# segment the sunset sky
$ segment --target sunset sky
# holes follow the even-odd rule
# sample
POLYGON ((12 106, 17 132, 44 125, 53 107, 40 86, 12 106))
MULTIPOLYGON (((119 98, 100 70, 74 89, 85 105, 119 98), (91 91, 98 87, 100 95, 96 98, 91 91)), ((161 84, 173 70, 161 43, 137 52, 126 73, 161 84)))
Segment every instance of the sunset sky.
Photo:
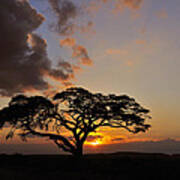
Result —
MULTIPOLYGON (((56 1, 52 0, 3 0, 4 5, 0 9, 6 16, 0 17, 4 24, 5 28, 10 27, 11 37, 4 30, 0 30, 0 38, 4 36, 0 43, 1 50, 0 55, 0 99, 0 106, 3 107, 7 104, 11 96, 19 93, 36 94, 44 94, 51 96, 54 92, 61 91, 68 86, 73 85, 83 87, 93 92, 124 94, 134 97, 139 103, 150 110, 152 119, 147 122, 153 126, 147 133, 130 134, 123 130, 100 129, 96 134, 92 134, 89 140, 96 149, 96 143, 105 144, 112 144, 130 142, 160 141, 170 139, 180 141, 180 115, 179 111, 180 103, 180 84, 179 80, 180 74, 180 36, 180 1, 178 0, 68 0, 72 6, 57 9, 56 1), (15 66, 10 53, 15 53, 16 49, 18 42, 27 43, 33 50, 39 54, 42 59, 34 63, 36 59, 21 59, 28 62, 24 66, 20 66, 21 62, 19 59, 15 66), (18 14, 17 22, 10 23, 12 18, 7 1, 15 5, 19 3, 23 13, 18 11, 18 6, 14 7, 14 14, 18 14), (15 50, 7 54, 5 48, 9 48, 8 42, 13 43, 10 48, 15 50), (29 11, 33 7, 37 13, 29 11), (5 23, 4 17, 6 17, 7 23, 5 23), (22 31, 20 36, 18 29, 22 31), (9 41, 12 37, 13 41, 9 41)), ((22 143, 17 137, 7 142, 13 144, 22 143)), ((41 139, 31 139, 28 143, 41 143, 41 139)), ((1 132, 3 138, 6 128, 1 132)), ((63 4, 63 0, 59 0, 60 4, 63 4)), ((8 143, 2 139, 3 144, 8 143)), ((21 51, 26 51, 26 47, 21 51)))

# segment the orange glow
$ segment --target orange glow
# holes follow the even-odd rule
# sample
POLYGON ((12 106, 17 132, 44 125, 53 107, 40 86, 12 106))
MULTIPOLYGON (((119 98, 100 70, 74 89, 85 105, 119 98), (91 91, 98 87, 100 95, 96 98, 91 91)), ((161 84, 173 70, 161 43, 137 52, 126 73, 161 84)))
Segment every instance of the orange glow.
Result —
POLYGON ((84 143, 91 146, 95 146, 102 145, 104 143, 100 140, 95 140, 95 141, 84 143))
POLYGON ((99 145, 100 143, 97 141, 93 142, 91 142, 90 145, 95 146, 99 145))

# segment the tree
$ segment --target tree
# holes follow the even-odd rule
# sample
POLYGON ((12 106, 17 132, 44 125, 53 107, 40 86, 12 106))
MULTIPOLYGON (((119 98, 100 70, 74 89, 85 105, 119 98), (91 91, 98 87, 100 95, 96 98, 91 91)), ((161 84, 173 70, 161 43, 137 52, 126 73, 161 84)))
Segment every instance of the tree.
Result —
POLYGON ((22 95, 14 96, 7 107, 3 108, 0 112, 0 127, 4 126, 5 122, 8 122, 11 126, 11 130, 7 136, 7 138, 13 137, 16 130, 20 130, 19 136, 24 140, 31 135, 43 137, 47 137, 53 141, 59 148, 76 156, 83 156, 83 146, 89 134, 96 131, 99 127, 123 128, 132 133, 145 132, 150 126, 149 124, 145 124, 145 120, 150 118, 149 114, 149 110, 144 108, 133 99, 126 95, 117 96, 113 94, 105 95, 98 93, 92 93, 82 88, 77 88, 76 87, 67 89, 64 91, 56 94, 52 100, 46 98, 41 96, 35 96, 29 97, 22 95), (69 132, 69 136, 62 135, 63 129, 69 132))

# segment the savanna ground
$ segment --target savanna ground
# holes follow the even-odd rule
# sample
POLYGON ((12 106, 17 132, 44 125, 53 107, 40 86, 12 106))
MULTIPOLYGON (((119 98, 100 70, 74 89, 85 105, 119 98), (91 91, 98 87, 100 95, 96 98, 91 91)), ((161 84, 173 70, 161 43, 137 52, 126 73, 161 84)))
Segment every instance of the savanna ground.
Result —
POLYGON ((168 179, 178 179, 180 172, 180 155, 151 154, 135 153, 122 153, 106 154, 86 155, 81 159, 75 159, 70 156, 66 155, 4 155, 0 155, 0 180, 34 180, 38 179, 47 180, 55 180, 59 179, 66 180, 76 179, 81 180, 102 180, 139 179, 150 179, 152 180, 157 179, 161 180, 168 179))

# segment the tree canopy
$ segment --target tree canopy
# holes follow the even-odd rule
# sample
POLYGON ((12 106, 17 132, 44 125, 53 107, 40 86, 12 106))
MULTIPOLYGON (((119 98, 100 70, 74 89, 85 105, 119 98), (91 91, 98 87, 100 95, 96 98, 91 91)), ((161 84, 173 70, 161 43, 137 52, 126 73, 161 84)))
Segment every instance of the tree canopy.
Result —
POLYGON ((150 128, 150 124, 145 124, 145 120, 150 118, 149 114, 149 110, 144 108, 132 98, 126 95, 116 95, 114 94, 104 95, 100 93, 92 93, 85 89, 74 87, 56 94, 51 100, 41 96, 36 96, 28 97, 24 95, 18 95, 12 98, 7 107, 0 110, 0 127, 2 128, 7 121, 11 127, 11 129, 7 136, 7 138, 13 137, 16 130, 20 130, 18 134, 24 141, 31 135, 43 137, 49 137, 59 148, 76 156, 81 156, 83 152, 83 145, 90 133, 94 132, 100 127, 123 128, 132 133, 144 132, 150 128), (63 135, 63 128, 69 132, 69 137, 63 135))

